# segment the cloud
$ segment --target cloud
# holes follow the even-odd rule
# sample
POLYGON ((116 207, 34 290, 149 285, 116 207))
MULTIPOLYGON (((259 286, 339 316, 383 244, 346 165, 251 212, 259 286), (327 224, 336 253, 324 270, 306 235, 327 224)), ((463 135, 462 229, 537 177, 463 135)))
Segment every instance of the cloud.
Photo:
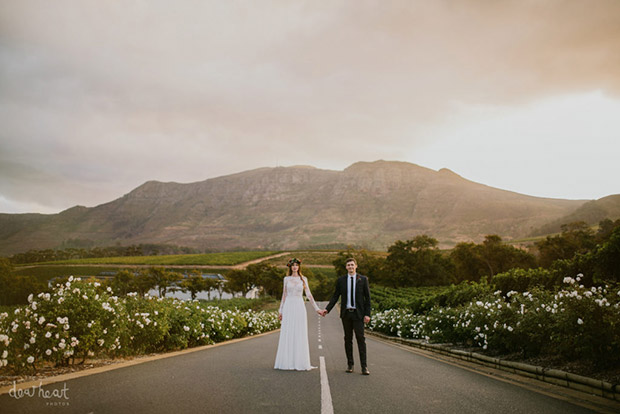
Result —
POLYGON ((459 174, 473 181, 526 194, 542 197, 593 199, 620 192, 620 188, 612 178, 620 174, 620 169, 616 161, 618 148, 617 134, 620 129, 620 100, 612 99, 599 91, 595 93, 563 95, 535 102, 517 109, 507 106, 463 106, 456 115, 447 122, 436 126, 432 133, 439 138, 416 151, 416 156, 426 159, 425 166, 438 169, 446 165, 459 174))
POLYGON ((5 208, 7 212, 31 211, 33 210, 20 210, 25 207, 36 207, 36 212, 52 213, 64 208, 67 204, 67 199, 73 200, 76 193, 87 199, 97 199, 100 192, 105 189, 108 185, 101 186, 100 183, 81 181, 78 176, 74 177, 66 177, 46 169, 26 164, 18 163, 4 159, 0 159, 0 174, 3 178, 0 182, 0 206, 5 208), (3 196, 9 194, 10 197, 3 196))
POLYGON ((13 162, 0 184, 5 199, 32 200, 51 205, 96 204, 117 197, 146 180, 192 181, 268 165, 309 164, 325 168, 343 168, 357 160, 397 159, 429 144, 437 136, 427 133, 454 115, 462 105, 509 105, 519 107, 551 96, 600 90, 615 98, 620 91, 620 55, 615 52, 620 41, 620 3, 614 0, 587 3, 579 1, 460 1, 420 1, 250 2, 158 1, 107 2, 58 0, 54 1, 4 1, 0 6, 0 122, 3 126, 0 148, 3 159, 13 162), (35 166, 41 177, 61 189, 65 204, 43 195, 35 178, 20 166, 35 166), (99 187, 98 193, 84 188, 99 187))

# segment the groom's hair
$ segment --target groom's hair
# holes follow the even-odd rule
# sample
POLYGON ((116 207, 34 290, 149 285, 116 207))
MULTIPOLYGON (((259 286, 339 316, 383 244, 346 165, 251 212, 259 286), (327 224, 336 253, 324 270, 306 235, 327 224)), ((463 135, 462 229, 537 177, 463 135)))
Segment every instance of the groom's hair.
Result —
POLYGON ((347 260, 346 258, 345 265, 350 262, 354 262, 357 266, 357 263, 355 259, 353 258, 348 258, 347 260))

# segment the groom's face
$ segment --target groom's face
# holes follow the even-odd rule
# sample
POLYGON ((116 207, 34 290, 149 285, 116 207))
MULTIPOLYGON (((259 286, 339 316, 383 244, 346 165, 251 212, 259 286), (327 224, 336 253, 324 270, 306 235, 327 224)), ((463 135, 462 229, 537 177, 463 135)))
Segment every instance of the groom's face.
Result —
POLYGON ((346 263, 346 268, 349 274, 355 274, 357 266, 355 262, 351 261, 350 261, 346 263))

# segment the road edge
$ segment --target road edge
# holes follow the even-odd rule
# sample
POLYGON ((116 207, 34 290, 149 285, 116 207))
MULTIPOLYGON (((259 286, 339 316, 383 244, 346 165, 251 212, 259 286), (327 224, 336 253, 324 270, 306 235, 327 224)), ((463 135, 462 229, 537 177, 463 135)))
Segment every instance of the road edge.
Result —
POLYGON ((421 340, 401 338, 387 335, 369 330, 366 330, 368 334, 382 339, 433 352, 446 355, 462 360, 504 371, 582 392, 594 395, 620 403, 620 384, 612 384, 607 382, 554 369, 549 369, 518 362, 503 360, 472 352, 454 349, 444 344, 431 344, 421 340))
POLYGON ((48 377, 21 383, 0 387, 0 395, 8 394, 13 388, 25 389, 53 384, 91 375, 97 374, 131 366, 153 361, 182 355, 222 346, 231 344, 272 334, 281 330, 277 329, 268 332, 234 339, 213 344, 189 348, 177 351, 143 357, 139 356, 131 360, 79 371, 71 373, 48 377))

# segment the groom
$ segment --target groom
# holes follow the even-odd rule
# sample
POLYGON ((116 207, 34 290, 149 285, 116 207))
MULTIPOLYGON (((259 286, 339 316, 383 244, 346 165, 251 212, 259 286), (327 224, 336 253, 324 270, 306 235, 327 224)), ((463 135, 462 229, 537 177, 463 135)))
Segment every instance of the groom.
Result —
POLYGON ((339 297, 342 297, 340 315, 344 330, 345 349, 347 358, 348 366, 346 372, 350 373, 353 372, 353 332, 354 330, 359 351, 362 374, 369 375, 370 373, 367 367, 367 363, 366 346, 364 334, 364 324, 370 322, 371 307, 369 286, 367 277, 356 273, 357 265, 355 259, 350 258, 346 260, 345 265, 348 275, 337 278, 335 291, 330 301, 322 315, 330 312, 337 302, 339 297))

